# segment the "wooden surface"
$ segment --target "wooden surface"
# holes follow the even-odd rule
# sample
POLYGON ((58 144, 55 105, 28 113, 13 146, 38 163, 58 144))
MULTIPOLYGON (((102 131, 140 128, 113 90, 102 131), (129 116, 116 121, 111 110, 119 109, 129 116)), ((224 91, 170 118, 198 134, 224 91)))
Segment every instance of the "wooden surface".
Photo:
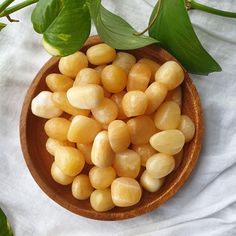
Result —
MULTIPOLYGON (((56 183, 51 177, 50 172, 50 168, 54 158, 46 152, 45 145, 47 138, 43 129, 46 119, 39 118, 33 115, 30 108, 32 99, 42 90, 48 90, 45 82, 45 78, 49 73, 58 72, 58 62, 59 58, 53 57, 43 66, 33 81, 26 95, 22 109, 20 121, 20 136, 22 151, 27 165, 34 179, 44 192, 53 200, 68 210, 85 217, 100 220, 120 220, 134 217, 151 211, 157 208, 175 195, 175 194, 187 180, 194 168, 198 158, 201 149, 203 133, 203 118, 201 106, 198 94, 188 74, 185 72, 185 79, 182 85, 183 95, 183 100, 182 113, 190 116, 194 122, 196 127, 196 131, 194 139, 184 147, 184 154, 183 159, 179 167, 167 177, 165 183, 157 193, 150 193, 144 190, 141 201, 137 205, 126 208, 120 208, 116 207, 110 211, 104 213, 100 213, 93 210, 90 205, 89 200, 81 201, 74 199, 71 193, 71 185, 67 186, 62 186, 56 183)), ((169 60, 177 60, 164 50, 154 44, 147 47, 130 51, 137 58, 147 57, 156 61, 161 64, 169 60)), ((86 52, 87 48, 93 45, 101 42, 97 35, 89 38, 86 44, 80 51, 86 52)), ((85 171, 89 168, 85 168, 85 171)))

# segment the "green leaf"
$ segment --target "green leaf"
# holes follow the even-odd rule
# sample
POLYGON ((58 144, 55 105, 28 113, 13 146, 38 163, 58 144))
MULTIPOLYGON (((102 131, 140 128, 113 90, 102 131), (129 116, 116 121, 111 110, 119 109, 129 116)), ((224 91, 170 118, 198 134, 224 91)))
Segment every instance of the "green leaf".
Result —
POLYGON ((123 50, 127 50, 134 49, 146 46, 158 42, 157 40, 150 37, 144 35, 140 36, 134 35, 136 32, 134 28, 128 24, 125 20, 118 16, 112 13, 106 9, 101 5, 101 0, 88 0, 87 2, 89 7, 90 13, 96 27, 98 33, 104 42, 105 42, 112 47, 118 49, 123 50))
MULTIPOLYGON (((162 0, 160 3, 160 7, 157 18, 152 26, 149 31, 150 36, 154 37, 160 41, 163 48, 167 50, 177 58, 188 71, 195 74, 199 74, 206 75, 212 72, 217 71, 221 71, 221 68, 218 64, 207 52, 203 47, 197 37, 194 31, 188 15, 187 11, 185 7, 184 0, 162 0)), ((151 15, 150 22, 153 20, 158 8, 158 2, 151 15)))
POLYGON ((0 235, 3 236, 13 236, 13 233, 10 225, 8 221, 7 222, 7 218, 3 211, 2 211, 0 207, 0 235))
POLYGON ((51 54, 57 56, 65 56, 71 54, 75 52, 81 48, 88 37, 90 33, 91 25, 91 21, 89 11, 85 0, 40 0, 37 4, 32 14, 31 19, 35 30, 39 33, 43 34, 43 44, 46 50, 51 54))
POLYGON ((0 22, 0 32, 5 26, 6 28, 6 24, 0 22))

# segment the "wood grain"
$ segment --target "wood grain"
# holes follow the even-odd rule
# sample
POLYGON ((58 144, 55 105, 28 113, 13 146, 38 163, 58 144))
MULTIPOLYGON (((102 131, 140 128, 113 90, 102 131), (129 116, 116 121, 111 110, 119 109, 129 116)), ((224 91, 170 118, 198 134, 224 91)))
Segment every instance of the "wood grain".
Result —
MULTIPOLYGON (((53 57, 42 67, 30 86, 25 97, 22 109, 20 121, 20 136, 22 151, 27 165, 34 179, 41 188, 49 197, 62 206, 70 211, 85 217, 100 220, 120 220, 130 218, 147 213, 157 208, 169 199, 174 196, 187 180, 194 168, 200 153, 202 143, 203 131, 203 116, 199 97, 195 87, 192 82, 188 74, 185 71, 185 79, 182 86, 183 94, 183 102, 182 113, 191 117, 196 126, 196 131, 194 139, 185 146, 183 159, 179 167, 167 177, 164 186, 156 193, 150 193, 144 190, 141 201, 137 205, 126 208, 115 208, 110 211, 104 213, 100 213, 93 210, 90 205, 89 200, 79 201, 72 197, 71 190, 71 186, 62 186, 53 181, 50 175, 50 168, 54 158, 48 154, 45 148, 45 144, 47 139, 46 135, 43 130, 45 119, 39 118, 33 115, 30 108, 32 99, 42 90, 48 90, 45 82, 45 78, 49 73, 58 72, 58 64, 59 58, 53 57)), ((163 49, 156 45, 152 45, 147 47, 130 51, 134 55, 138 58, 147 57, 156 61, 161 64, 169 60, 177 60, 163 49)), ((100 37, 94 36, 89 38, 85 45, 80 51, 86 52, 87 48, 101 42, 100 37)))

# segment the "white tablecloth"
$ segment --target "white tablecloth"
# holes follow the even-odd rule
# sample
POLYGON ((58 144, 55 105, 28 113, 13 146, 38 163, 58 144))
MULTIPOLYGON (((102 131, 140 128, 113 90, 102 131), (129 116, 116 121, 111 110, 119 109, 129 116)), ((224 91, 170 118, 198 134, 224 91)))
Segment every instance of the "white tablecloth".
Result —
MULTIPOLYGON (((203 44, 222 66, 223 72, 219 73, 214 73, 207 77, 193 75, 192 78, 199 92, 203 106, 206 130, 203 149, 197 167, 187 183, 174 197, 162 206, 151 213, 129 220, 113 222, 103 222, 86 219, 70 212, 61 207, 51 200, 37 185, 29 173, 21 153, 18 128, 20 111, 25 93, 36 73, 50 56, 43 49, 41 43, 41 36, 34 33, 30 20, 31 7, 13 15, 13 17, 19 19, 21 23, 13 23, 0 33, 0 206, 7 214, 14 230, 15 236, 38 236, 117 235, 140 235, 183 236, 187 235, 196 236, 230 236, 236 235, 236 19, 225 18, 198 11, 192 11, 190 15, 196 31, 203 44)), ((106 7, 123 16, 133 25, 140 30, 144 28, 153 5, 156 1, 152 0, 117 1, 108 0, 104 1, 106 7)), ((236 10, 235 0, 206 1, 213 6, 227 10, 236 10)))

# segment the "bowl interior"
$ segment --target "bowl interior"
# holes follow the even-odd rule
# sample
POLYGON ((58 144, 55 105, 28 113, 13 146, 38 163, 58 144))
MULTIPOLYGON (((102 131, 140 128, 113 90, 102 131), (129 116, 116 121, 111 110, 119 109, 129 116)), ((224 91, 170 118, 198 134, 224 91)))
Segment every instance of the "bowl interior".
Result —
MULTIPOLYGON (((67 186, 63 186, 56 183, 52 178, 50 174, 50 168, 54 158, 45 150, 45 145, 47 137, 44 131, 44 126, 46 119, 39 118, 33 115, 30 109, 30 105, 33 98, 42 90, 49 90, 46 85, 45 78, 48 74, 55 72, 59 72, 58 67, 59 58, 54 57, 48 61, 40 71, 32 83, 27 93, 22 110, 20 128, 22 150, 27 164, 30 171, 35 180, 45 193, 56 202, 67 209, 77 214, 90 218, 101 220, 117 220, 129 218, 146 213, 158 207, 174 195, 180 188, 188 178, 194 167, 200 152, 202 139, 203 129, 202 112, 198 94, 187 73, 185 73, 185 79, 182 85, 183 97, 182 113, 188 115, 194 121, 196 128, 196 133, 194 139, 184 146, 184 155, 181 163, 179 167, 167 177, 165 183, 157 193, 150 193, 144 190, 141 200, 137 205, 126 208, 120 208, 116 207, 110 211, 102 213, 97 212, 92 209, 88 200, 80 201, 75 199, 71 193, 71 185, 67 186)), ((147 47, 130 51, 138 59, 144 57, 150 58, 162 64, 167 60, 177 60, 164 50, 157 46, 153 45, 147 47)), ((97 37, 91 37, 81 51, 86 52, 87 48, 102 41, 97 37)), ((89 167, 88 165, 83 172, 88 171, 89 167)))

